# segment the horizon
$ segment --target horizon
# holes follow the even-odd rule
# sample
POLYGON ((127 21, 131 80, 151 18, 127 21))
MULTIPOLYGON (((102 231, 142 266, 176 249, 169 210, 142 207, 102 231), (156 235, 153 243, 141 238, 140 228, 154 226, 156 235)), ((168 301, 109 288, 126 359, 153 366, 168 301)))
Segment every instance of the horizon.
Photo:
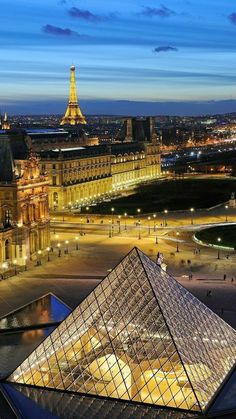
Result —
POLYGON ((143 103, 144 108, 142 114, 153 114, 153 103, 157 103, 161 109, 160 114, 174 114, 173 103, 181 106, 178 114, 185 115, 185 110, 194 116, 205 112, 212 114, 218 112, 225 113, 229 112, 229 100, 232 106, 231 112, 235 110, 236 60, 235 38, 236 28, 236 10, 230 0, 220 1, 216 5, 214 0, 199 0, 196 4, 187 0, 150 1, 143 7, 138 0, 129 0, 121 10, 119 1, 115 0, 108 5, 104 0, 88 0, 82 8, 77 0, 53 0, 49 3, 35 0, 33 6, 28 4, 28 0, 2 0, 1 11, 1 51, 2 63, 0 73, 0 100, 1 108, 11 114, 17 112, 39 114, 44 106, 47 113, 64 113, 69 93, 69 72, 72 62, 76 67, 77 91, 83 112, 87 114, 94 105, 93 115, 98 113, 96 106, 99 102, 102 108, 101 114, 107 113, 120 102, 130 103, 130 114, 140 114, 139 110, 134 109, 134 103, 143 103))

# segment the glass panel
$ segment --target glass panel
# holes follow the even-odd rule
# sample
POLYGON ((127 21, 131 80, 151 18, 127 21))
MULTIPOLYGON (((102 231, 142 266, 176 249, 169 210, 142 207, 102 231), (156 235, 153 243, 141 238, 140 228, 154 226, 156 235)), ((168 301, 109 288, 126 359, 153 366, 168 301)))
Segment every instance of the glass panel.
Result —
POLYGON ((235 360, 236 334, 233 330, 153 262, 135 248, 122 261, 48 338, 28 358, 10 377, 11 381, 49 387, 90 394, 189 410, 199 410, 206 407, 235 360))

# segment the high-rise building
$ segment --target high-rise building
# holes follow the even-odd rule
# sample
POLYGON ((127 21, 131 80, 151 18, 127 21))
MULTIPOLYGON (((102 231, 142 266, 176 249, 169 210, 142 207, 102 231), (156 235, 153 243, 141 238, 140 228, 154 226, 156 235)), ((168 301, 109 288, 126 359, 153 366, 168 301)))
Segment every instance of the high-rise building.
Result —
POLYGON ((140 118, 128 118, 124 123, 123 127, 116 138, 124 142, 150 142, 154 143, 157 142, 158 138, 155 127, 155 117, 145 117, 140 118))
POLYGON ((87 124, 86 120, 81 111, 78 101, 76 89, 75 68, 73 64, 70 69, 71 74, 70 77, 70 88, 69 103, 64 116, 61 121, 60 125, 72 125, 87 124))

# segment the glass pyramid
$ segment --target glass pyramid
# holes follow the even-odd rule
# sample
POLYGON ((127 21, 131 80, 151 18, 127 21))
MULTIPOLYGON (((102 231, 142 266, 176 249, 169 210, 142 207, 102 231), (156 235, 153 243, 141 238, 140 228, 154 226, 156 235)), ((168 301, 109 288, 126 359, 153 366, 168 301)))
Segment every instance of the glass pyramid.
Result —
POLYGON ((31 385, 93 395, 119 399, 193 411, 205 411, 236 361, 236 332, 176 281, 135 247, 89 295, 15 371, 9 378, 9 381, 31 385))

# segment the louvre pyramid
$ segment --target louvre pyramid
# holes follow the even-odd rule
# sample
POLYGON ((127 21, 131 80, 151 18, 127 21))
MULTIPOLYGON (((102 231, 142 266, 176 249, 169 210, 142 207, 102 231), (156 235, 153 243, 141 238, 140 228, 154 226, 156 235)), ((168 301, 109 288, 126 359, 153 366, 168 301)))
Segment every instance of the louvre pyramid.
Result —
POLYGON ((194 411, 205 411, 232 369, 236 360, 236 332, 227 324, 139 250, 134 248, 116 267, 88 296, 13 373, 8 380, 19 383, 74 392, 120 399, 194 411))

